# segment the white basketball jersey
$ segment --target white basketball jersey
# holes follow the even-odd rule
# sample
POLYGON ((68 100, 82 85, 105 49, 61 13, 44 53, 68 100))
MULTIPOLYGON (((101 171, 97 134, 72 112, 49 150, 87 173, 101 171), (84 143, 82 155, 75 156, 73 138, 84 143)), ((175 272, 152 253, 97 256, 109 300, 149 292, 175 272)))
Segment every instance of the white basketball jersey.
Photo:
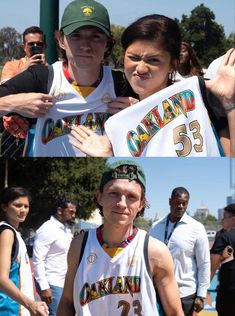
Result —
POLYGON ((116 98, 112 73, 111 69, 107 66, 103 66, 103 77, 98 87, 90 94, 85 98, 80 95, 72 86, 65 77, 63 70, 62 62, 57 62, 53 64, 54 76, 52 85, 49 94, 53 96, 53 106, 49 112, 43 117, 37 120, 35 139, 34 143, 33 156, 37 157, 44 156, 52 157, 53 156, 85 156, 82 152, 69 144, 70 134, 70 125, 84 125, 90 128, 101 136, 104 132, 104 123, 110 115, 107 112, 107 103, 116 98))
POLYGON ((108 255, 98 242, 96 235, 96 229, 91 229, 89 233, 85 249, 78 269, 74 281, 74 304, 77 315, 82 316, 92 316, 96 315, 109 316, 119 316, 123 315, 128 316, 140 315, 145 316, 159 316, 156 305, 156 293, 153 284, 146 267, 144 255, 144 243, 146 232, 142 230, 138 230, 134 240, 123 249, 119 254, 112 258, 108 255))
POLYGON ((211 125, 207 110, 204 104, 200 89, 198 77, 191 77, 164 89, 136 104, 124 110, 109 118, 105 125, 105 130, 108 137, 112 144, 113 150, 115 156, 132 156, 136 157, 143 156, 160 156, 193 157, 220 156, 221 147, 211 125))
MULTIPOLYGON (((31 269, 30 262, 27 251, 26 246, 20 234, 17 230, 14 229, 14 227, 5 222, 1 222, 0 225, 5 225, 9 226, 15 231, 17 239, 18 239, 19 247, 17 256, 16 260, 18 265, 18 271, 15 271, 18 273, 19 283, 19 287, 20 291, 33 300, 34 300, 33 282, 31 269)), ((19 315, 22 316, 30 316, 30 313, 28 309, 27 309, 22 305, 20 305, 20 310, 19 315)))

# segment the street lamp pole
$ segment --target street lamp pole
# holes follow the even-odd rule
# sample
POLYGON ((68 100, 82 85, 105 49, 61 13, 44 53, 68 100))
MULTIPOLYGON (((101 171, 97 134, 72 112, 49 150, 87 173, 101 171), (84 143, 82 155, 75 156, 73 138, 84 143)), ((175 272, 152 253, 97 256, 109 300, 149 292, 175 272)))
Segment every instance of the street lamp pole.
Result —
POLYGON ((58 60, 58 55, 56 47, 56 44, 54 36, 55 31, 58 30, 59 26, 59 0, 40 0, 40 26, 43 31, 46 35, 46 39, 47 41, 48 47, 46 51, 46 58, 48 63, 51 64, 56 61, 58 60))

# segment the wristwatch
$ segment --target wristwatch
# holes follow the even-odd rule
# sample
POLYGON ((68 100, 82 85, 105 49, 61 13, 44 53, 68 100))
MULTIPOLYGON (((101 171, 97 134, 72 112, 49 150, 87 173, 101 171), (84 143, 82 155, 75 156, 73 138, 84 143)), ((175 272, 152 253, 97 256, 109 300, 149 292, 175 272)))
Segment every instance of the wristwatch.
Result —
POLYGON ((204 305, 205 301, 205 298, 204 298, 200 296, 195 297, 198 298, 204 305))

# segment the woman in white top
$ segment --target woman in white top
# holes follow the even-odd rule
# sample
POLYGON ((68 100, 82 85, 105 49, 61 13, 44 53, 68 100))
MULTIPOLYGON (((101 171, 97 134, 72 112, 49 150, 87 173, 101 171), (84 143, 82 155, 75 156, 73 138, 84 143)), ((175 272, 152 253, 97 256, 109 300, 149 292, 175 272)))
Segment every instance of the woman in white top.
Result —
POLYGON ((0 315, 15 316, 30 316, 28 315, 44 316, 48 315, 48 308, 45 302, 35 301, 34 299, 32 273, 31 271, 29 259, 25 244, 18 231, 19 224, 25 221, 29 211, 29 194, 26 189, 19 187, 10 187, 5 189, 1 192, 0 199, 0 216, 2 221, 0 223, 0 315))

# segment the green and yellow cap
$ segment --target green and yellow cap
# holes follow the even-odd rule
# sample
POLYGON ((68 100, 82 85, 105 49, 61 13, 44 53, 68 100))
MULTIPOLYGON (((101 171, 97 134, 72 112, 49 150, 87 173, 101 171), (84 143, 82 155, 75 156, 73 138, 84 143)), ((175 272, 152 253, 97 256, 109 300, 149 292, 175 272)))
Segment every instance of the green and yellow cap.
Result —
POLYGON ((92 0, 75 0, 70 3, 65 9, 62 17, 61 24, 61 30, 65 35, 69 35, 73 32, 78 28, 85 26, 94 26, 98 28, 102 31, 108 36, 110 37, 111 33, 109 15, 107 9, 101 4, 96 1, 92 0))
POLYGON ((145 191, 146 185, 146 178, 143 170, 141 166, 136 163, 135 161, 129 160, 119 160, 107 166, 102 176, 100 184, 100 189, 102 190, 105 184, 110 181, 116 179, 127 179, 134 180, 140 183, 144 189, 145 191))

